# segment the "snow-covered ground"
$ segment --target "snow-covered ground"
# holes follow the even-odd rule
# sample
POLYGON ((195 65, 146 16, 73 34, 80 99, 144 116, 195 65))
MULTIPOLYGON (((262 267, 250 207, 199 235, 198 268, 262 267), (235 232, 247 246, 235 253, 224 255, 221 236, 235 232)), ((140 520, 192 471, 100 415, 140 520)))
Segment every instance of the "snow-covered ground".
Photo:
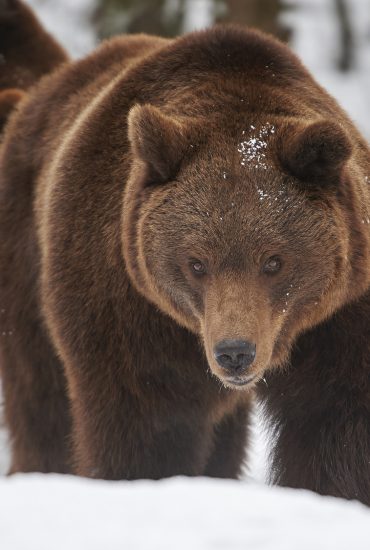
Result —
MULTIPOLYGON (((320 550, 369 549, 370 511, 357 503, 322 497, 307 492, 267 487, 264 483, 267 444, 258 417, 254 426, 254 442, 249 476, 260 483, 182 478, 157 482, 100 482, 65 476, 26 475, 0 479, 0 550, 6 550, 150 550, 320 550)), ((370 17, 369 0, 350 0, 350 18, 356 33, 356 55, 354 67, 349 72, 341 73, 333 69, 338 39, 333 21, 333 0, 297 0, 289 2, 299 7, 283 17, 293 28, 292 46, 321 83, 336 97, 366 134, 370 138, 369 100, 370 96, 370 17)), ((85 55, 96 43, 96 37, 88 21, 95 0, 29 0, 48 29, 76 56, 85 55)), ((198 27, 210 17, 208 0, 203 0, 198 18, 189 12, 186 21, 187 28, 198 27)), ((0 473, 5 474, 9 461, 6 431, 0 428, 0 473)), ((185 3, 191 9, 191 0, 185 3)))
POLYGON ((248 484, 244 482, 180 478, 158 482, 95 482, 71 477, 28 475, 0 481, 0 548, 4 550, 246 550, 369 550, 370 510, 357 503, 351 503, 337 499, 320 497, 312 493, 248 484))

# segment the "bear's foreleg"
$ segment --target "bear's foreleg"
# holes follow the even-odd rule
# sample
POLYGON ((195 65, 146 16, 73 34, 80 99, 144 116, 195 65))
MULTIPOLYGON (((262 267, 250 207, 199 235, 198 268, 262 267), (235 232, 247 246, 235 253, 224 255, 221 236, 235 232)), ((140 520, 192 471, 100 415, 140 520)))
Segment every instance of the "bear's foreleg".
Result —
POLYGON ((52 472, 63 473, 70 471, 69 458, 69 433, 70 429, 69 406, 65 390, 65 380, 59 363, 43 336, 42 329, 30 321, 22 330, 22 321, 19 321, 16 329, 11 325, 2 323, 1 378, 4 397, 4 415, 10 438, 11 450, 11 462, 10 473, 36 471, 46 473, 52 472))
POLYGON ((194 411, 189 408, 188 421, 178 416, 175 401, 172 406, 173 411, 160 418, 155 403, 157 397, 153 395, 153 410, 145 401, 145 397, 139 398, 129 391, 123 389, 120 382, 115 389, 102 386, 94 388, 84 382, 84 389, 79 388, 73 404, 75 456, 75 473, 88 477, 117 480, 122 479, 132 480, 141 478, 156 479, 178 475, 194 476, 203 474, 208 454, 208 450, 211 446, 212 432, 211 427, 195 419, 194 411))
POLYGON ((214 438, 214 445, 212 453, 204 472, 204 475, 212 477, 237 479, 242 473, 242 469, 246 455, 246 450, 249 437, 248 430, 248 424, 249 408, 246 402, 233 413, 227 416, 215 427, 214 438))
POLYGON ((359 500, 370 506, 370 337, 363 333, 366 309, 359 303, 303 336, 299 340, 291 359, 291 365, 287 371, 276 371, 266 376, 268 387, 262 384, 259 389, 265 401, 265 410, 271 422, 273 438, 271 481, 280 485, 312 490, 321 494, 359 500))

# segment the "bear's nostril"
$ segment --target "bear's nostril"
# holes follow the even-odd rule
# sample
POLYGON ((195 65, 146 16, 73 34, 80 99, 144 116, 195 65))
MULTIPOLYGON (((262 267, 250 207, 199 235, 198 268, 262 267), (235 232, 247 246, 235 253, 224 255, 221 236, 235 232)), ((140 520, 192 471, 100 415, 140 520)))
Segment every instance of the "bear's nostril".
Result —
POLYGON ((222 355, 216 356, 217 361, 221 364, 226 366, 232 359, 229 355, 225 354, 220 354, 222 355))
POLYGON ((234 373, 242 371, 252 364, 256 355, 256 345, 250 342, 242 340, 231 340, 223 340, 216 345, 214 349, 214 355, 216 360, 221 367, 234 373))

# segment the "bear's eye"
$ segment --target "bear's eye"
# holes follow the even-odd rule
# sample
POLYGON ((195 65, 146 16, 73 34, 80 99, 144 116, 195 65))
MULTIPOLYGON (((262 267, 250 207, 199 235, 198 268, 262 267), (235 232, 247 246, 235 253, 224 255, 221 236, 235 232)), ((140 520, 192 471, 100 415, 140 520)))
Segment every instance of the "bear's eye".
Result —
POLYGON ((194 274, 199 275, 203 275, 206 271, 204 264, 198 260, 194 260, 189 263, 194 274))
POLYGON ((263 268, 263 272, 267 274, 274 274, 278 272, 281 268, 282 264, 281 259, 277 256, 272 256, 264 263, 263 268))

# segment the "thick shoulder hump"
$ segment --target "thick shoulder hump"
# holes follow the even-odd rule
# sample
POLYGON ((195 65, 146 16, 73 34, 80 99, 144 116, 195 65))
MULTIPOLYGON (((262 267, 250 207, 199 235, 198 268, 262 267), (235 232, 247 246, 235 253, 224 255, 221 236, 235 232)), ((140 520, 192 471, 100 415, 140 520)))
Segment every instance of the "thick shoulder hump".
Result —
POLYGON ((217 72, 223 74, 238 73, 248 73, 251 77, 255 72, 258 76, 261 71, 265 74, 267 68, 273 76, 281 75, 287 78, 311 78, 308 72, 294 53, 284 44, 271 36, 257 30, 235 25, 217 25, 212 28, 187 34, 175 40, 170 44, 145 60, 141 68, 146 70, 150 74, 155 69, 162 74, 161 81, 165 76, 170 78, 174 76, 187 78, 199 74, 204 74, 217 72))

